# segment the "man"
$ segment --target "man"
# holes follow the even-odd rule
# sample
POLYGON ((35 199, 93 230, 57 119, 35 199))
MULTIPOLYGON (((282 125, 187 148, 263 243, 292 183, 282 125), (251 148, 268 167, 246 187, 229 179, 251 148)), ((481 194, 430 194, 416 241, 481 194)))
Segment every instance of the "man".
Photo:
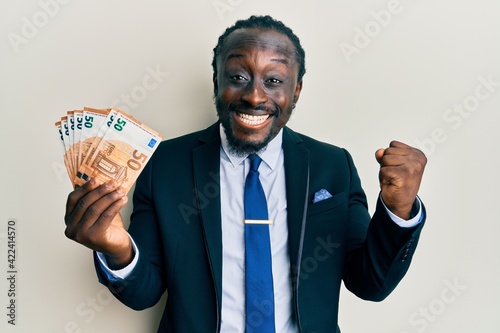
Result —
POLYGON ((96 251, 96 268, 100 281, 108 286, 118 299, 135 310, 154 306, 166 290, 169 297, 157 332, 338 332, 337 317, 340 285, 343 280, 347 288, 363 299, 381 301, 392 291, 407 271, 425 219, 424 208, 417 196, 426 160, 421 151, 394 140, 388 148, 376 151, 381 189, 375 214, 370 220, 363 190, 351 157, 345 150, 296 133, 286 126, 301 92, 305 70, 303 49, 294 33, 280 22, 266 16, 239 21, 222 35, 214 49, 213 68, 214 97, 219 121, 205 130, 163 142, 153 156, 137 182, 130 228, 127 232, 118 213, 127 201, 122 189, 112 182, 101 185, 92 180, 69 194, 66 211, 66 236, 96 251), (255 259, 247 237, 255 230, 247 213, 257 199, 248 200, 247 185, 251 181, 262 185, 266 207, 258 228, 267 234, 265 259, 255 259), (257 294, 269 286, 271 297, 249 301, 251 288, 257 294), (260 276, 260 286, 249 281, 260 276))

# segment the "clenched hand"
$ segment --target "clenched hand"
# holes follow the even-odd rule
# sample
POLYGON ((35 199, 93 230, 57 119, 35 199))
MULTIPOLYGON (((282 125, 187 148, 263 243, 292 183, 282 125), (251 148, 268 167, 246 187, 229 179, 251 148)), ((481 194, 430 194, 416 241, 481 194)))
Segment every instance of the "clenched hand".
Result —
POLYGON ((388 209, 396 215, 406 220, 410 218, 411 209, 418 193, 427 159, 423 152, 417 149, 398 141, 392 141, 387 149, 382 148, 377 150, 375 154, 377 160, 380 165, 379 178, 382 198, 388 209))

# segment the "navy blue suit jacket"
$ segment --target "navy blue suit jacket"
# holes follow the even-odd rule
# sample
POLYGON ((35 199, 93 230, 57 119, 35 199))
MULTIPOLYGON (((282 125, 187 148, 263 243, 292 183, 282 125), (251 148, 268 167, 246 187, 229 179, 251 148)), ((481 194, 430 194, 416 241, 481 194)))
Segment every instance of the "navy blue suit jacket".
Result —
MULTIPOLYGON (((423 223, 413 228, 401 228, 391 220, 379 200, 372 219, 368 213, 366 199, 351 157, 346 150, 310 138, 285 127, 283 134, 289 238, 290 268, 292 273, 293 313, 301 332, 337 332, 338 305, 341 282, 352 292, 363 299, 379 301, 385 298, 397 285, 408 269, 423 223), (331 198, 316 203, 312 201, 315 192, 324 189, 333 194, 331 198)), ((134 196, 134 205, 129 232, 139 248, 139 261, 129 277, 122 281, 111 283, 96 264, 99 280, 110 288, 119 300, 133 309, 143 309, 155 305, 167 289, 169 297, 157 332, 219 332, 222 290, 222 247, 220 190, 219 184, 220 146, 219 123, 216 123, 205 130, 162 142, 137 181, 134 196)))

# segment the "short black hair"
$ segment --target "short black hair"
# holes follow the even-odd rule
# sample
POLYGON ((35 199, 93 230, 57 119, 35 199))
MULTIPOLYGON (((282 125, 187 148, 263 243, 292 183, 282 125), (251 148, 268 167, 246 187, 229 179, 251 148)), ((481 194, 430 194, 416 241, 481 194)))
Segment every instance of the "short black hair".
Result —
POLYGON ((216 60, 224 46, 226 38, 235 30, 249 28, 257 28, 265 30, 274 30, 288 37, 295 47, 295 53, 296 59, 299 65, 298 78, 299 83, 305 73, 305 52, 301 45, 298 37, 293 32, 293 31, 282 22, 273 18, 269 15, 263 16, 256 16, 254 15, 244 20, 239 20, 232 26, 227 28, 223 34, 218 38, 218 42, 213 51, 213 57, 212 64, 214 79, 218 74, 216 60))

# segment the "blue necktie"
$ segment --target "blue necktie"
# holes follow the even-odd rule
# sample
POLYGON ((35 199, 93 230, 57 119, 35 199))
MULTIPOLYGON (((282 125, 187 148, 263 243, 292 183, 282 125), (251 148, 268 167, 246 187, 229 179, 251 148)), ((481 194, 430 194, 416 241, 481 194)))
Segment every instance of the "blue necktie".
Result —
POLYGON ((262 160, 256 155, 253 154, 249 156, 250 162, 250 170, 247 176, 245 184, 244 200, 245 220, 245 267, 246 301, 246 333, 275 333, 274 310, 274 299, 270 243, 268 213, 266 198, 261 184, 259 178, 258 168, 262 160))

